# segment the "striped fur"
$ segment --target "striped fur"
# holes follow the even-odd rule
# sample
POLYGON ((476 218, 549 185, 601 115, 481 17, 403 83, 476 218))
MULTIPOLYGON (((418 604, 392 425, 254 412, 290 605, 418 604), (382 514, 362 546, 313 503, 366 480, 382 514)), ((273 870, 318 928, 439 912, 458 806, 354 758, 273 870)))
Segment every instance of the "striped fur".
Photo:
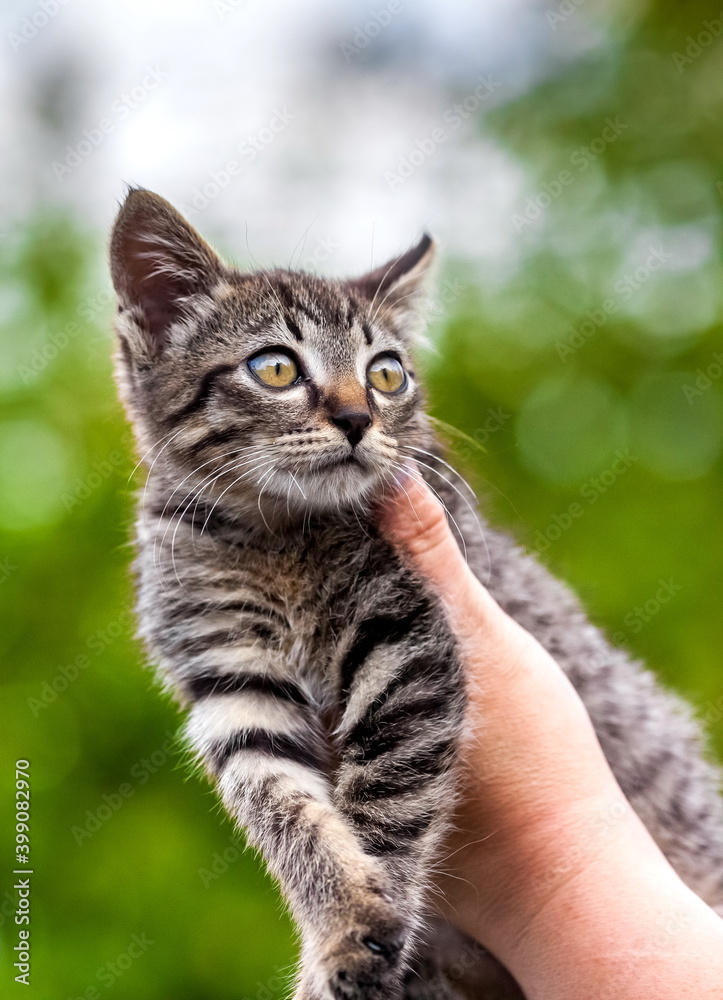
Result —
POLYGON ((456 764, 464 719, 463 683, 453 637, 435 597, 403 565, 375 527, 373 504, 389 488, 406 456, 423 456, 422 472, 444 502, 472 566, 504 608, 541 640, 567 672, 587 705, 603 748, 627 796, 683 878, 712 905, 723 905, 723 827, 716 772, 703 759, 699 732, 688 711, 587 621, 571 593, 510 541, 484 524, 464 497, 430 429, 410 354, 420 322, 420 300, 433 249, 428 238, 399 259, 357 281, 333 282, 285 270, 244 275, 226 266, 166 202, 146 191, 131 191, 116 221, 111 247, 111 269, 119 298, 117 380, 149 476, 139 504, 136 563, 140 632, 164 682, 188 711, 188 741, 214 781, 228 810, 267 859, 298 924, 303 942, 296 1000, 517 996, 511 979, 476 945, 434 924, 431 882, 454 803, 456 764), (245 360, 271 347, 298 360, 299 381, 281 390, 258 383, 245 360), (372 360, 387 353, 399 359, 407 374, 403 391, 385 395, 369 385, 365 371, 372 360), (475 956, 463 982, 445 974, 457 948, 475 956))

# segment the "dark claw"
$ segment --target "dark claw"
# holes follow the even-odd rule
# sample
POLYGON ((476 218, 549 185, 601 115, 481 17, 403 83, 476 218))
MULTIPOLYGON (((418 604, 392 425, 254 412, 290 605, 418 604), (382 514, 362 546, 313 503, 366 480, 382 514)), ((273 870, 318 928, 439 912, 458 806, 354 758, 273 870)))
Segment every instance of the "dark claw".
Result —
POLYGON ((371 937, 365 937, 362 943, 373 953, 381 956, 387 960, 390 964, 393 964, 401 949, 401 944, 390 941, 383 944, 371 937))

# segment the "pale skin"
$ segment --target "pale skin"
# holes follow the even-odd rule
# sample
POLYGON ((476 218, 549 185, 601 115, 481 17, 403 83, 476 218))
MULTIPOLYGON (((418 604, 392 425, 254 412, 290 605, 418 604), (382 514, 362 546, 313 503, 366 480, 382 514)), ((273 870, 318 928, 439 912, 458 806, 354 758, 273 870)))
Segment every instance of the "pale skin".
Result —
POLYGON ((531 635, 504 613, 467 566, 448 527, 442 508, 428 488, 412 473, 401 492, 380 511, 382 531, 441 599, 460 644, 468 685, 472 737, 465 746, 465 786, 447 863, 450 876, 443 885, 450 920, 490 949, 514 976, 529 1000, 666 1000, 723 998, 723 921, 681 881, 627 802, 603 754, 582 701, 556 663, 531 635))

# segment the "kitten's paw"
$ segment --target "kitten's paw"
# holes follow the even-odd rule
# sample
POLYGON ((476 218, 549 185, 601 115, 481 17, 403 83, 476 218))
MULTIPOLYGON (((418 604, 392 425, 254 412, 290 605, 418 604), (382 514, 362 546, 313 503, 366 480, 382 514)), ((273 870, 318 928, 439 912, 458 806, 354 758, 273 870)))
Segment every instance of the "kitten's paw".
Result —
POLYGON ((406 938, 406 928, 401 921, 395 924, 377 925, 352 933, 342 944, 342 950, 331 969, 327 968, 329 994, 336 1000, 390 1000, 401 993, 400 959, 406 938))
POLYGON ((323 985, 323 995, 330 1000, 393 1000, 401 994, 404 966, 403 955, 408 936, 408 923, 398 912, 394 906, 384 900, 375 900, 362 906, 350 907, 349 911, 340 915, 340 923, 337 933, 330 930, 317 954, 316 963, 317 980, 323 985))

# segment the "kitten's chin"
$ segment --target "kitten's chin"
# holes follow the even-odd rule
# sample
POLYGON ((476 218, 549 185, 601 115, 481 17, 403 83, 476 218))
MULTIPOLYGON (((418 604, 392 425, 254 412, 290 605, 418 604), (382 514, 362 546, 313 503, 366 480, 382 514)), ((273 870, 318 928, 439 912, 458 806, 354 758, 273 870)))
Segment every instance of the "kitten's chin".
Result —
POLYGON ((339 511, 344 508, 357 508, 367 506, 391 484, 393 477, 392 470, 383 470, 363 465, 352 457, 318 469, 291 473, 280 470, 275 474, 264 493, 283 503, 290 512, 299 513, 339 511))

